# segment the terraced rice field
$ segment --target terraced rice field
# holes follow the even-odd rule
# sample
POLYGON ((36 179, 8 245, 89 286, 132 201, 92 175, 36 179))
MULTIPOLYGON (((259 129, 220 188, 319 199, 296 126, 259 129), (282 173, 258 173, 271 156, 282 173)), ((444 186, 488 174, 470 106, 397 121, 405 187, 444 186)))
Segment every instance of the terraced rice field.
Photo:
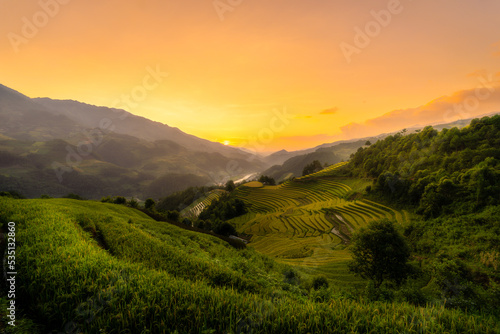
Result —
POLYGON ((340 163, 314 174, 288 181, 278 186, 251 187, 241 186, 236 191, 236 196, 245 201, 250 209, 249 213, 232 221, 239 231, 253 236, 250 245, 260 252, 272 256, 285 263, 301 266, 312 271, 325 273, 332 279, 344 280, 353 278, 346 271, 345 263, 351 258, 345 249, 349 243, 352 232, 374 220, 387 218, 403 224, 406 220, 406 214, 377 203, 366 200, 348 201, 342 198, 348 192, 352 190, 349 186, 329 176, 332 170, 346 163, 340 163), (344 269, 332 273, 332 266, 344 269))
POLYGON ((208 206, 214 201, 221 197, 227 191, 216 189, 207 194, 206 196, 203 196, 181 211, 181 216, 188 218, 197 218, 203 210, 204 208, 208 206))

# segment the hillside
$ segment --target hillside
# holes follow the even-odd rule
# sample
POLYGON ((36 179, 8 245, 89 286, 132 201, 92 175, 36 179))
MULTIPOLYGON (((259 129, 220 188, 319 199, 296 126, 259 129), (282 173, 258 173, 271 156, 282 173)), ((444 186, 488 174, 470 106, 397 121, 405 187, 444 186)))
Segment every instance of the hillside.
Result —
POLYGON ((372 221, 384 218, 395 220, 402 225, 406 225, 409 217, 407 212, 401 212, 368 200, 350 200, 349 194, 353 193, 353 189, 361 189, 371 182, 360 180, 338 179, 330 175, 347 163, 339 163, 320 172, 296 179, 277 186, 260 186, 252 183, 239 187, 233 195, 247 203, 250 213, 231 220, 240 232, 252 236, 250 246, 262 253, 274 257, 280 262, 304 267, 306 271, 325 275, 336 284, 359 284, 363 282, 348 272, 347 266, 350 256, 346 248, 350 243, 351 236, 356 230, 372 221))
POLYGON ((23 247, 16 254, 17 307, 41 326, 29 328, 31 333, 66 330, 70 329, 88 333, 103 332, 164 333, 176 331, 181 333, 208 332, 303 333, 310 332, 325 333, 358 332, 386 333, 388 328, 395 332, 426 333, 461 332, 496 332, 499 328, 494 318, 469 315, 465 318, 461 312, 434 306, 418 307, 403 303, 370 303, 348 299, 330 299, 324 302, 317 299, 315 290, 305 290, 293 270, 251 250, 234 250, 218 239, 183 230, 168 224, 156 222, 135 210, 116 205, 74 200, 17 200, 0 197, 0 221, 5 227, 8 221, 16 222, 16 242, 23 247))
POLYGON ((264 171, 260 174, 274 178, 278 182, 289 178, 302 176, 302 172, 305 166, 316 160, 320 161, 322 165, 326 164, 331 165, 336 164, 342 161, 348 160, 349 156, 353 153, 360 147, 364 145, 365 141, 361 142, 357 142, 348 144, 340 144, 330 148, 320 148, 313 152, 301 155, 294 156, 288 159, 281 165, 275 165, 264 171))
POLYGON ((97 199, 103 196, 119 195, 144 199, 148 197, 159 198, 191 186, 200 186, 224 183, 229 179, 241 177, 266 168, 265 163, 246 152, 185 134, 178 129, 131 114, 123 110, 92 106, 74 101, 59 101, 47 99, 32 99, 0 84, 0 191, 17 191, 29 197, 38 197, 43 194, 58 197, 71 193, 76 193, 87 198, 97 199))
POLYGON ((418 214, 406 228, 405 234, 410 242, 423 274, 432 279, 424 291, 434 291, 434 298, 444 298, 450 306, 468 309, 492 310, 497 311, 500 306, 499 286, 500 276, 498 271, 500 258, 500 115, 473 120, 470 125, 461 129, 455 128, 438 131, 430 126, 416 133, 405 135, 399 133, 356 153, 347 167, 336 175, 348 175, 352 177, 370 177, 374 182, 366 188, 366 197, 401 206, 418 214))
MULTIPOLYGON (((361 147, 366 148, 365 143, 375 143, 388 137, 398 133, 391 133, 381 134, 377 136, 364 138, 323 144, 310 149, 289 152, 285 150, 278 151, 264 158, 267 163, 273 166, 260 173, 271 177, 278 181, 293 177, 297 177, 301 176, 303 167, 317 159, 321 164, 335 164, 341 161, 348 161, 355 152, 361 147)), ((456 128, 460 129, 469 125, 473 119, 469 118, 447 123, 437 123, 433 125, 434 129, 439 130, 456 128)), ((416 125, 405 129, 405 134, 422 131, 427 125, 421 126, 416 125)), ((495 112, 483 116, 493 116, 499 113, 495 112)))

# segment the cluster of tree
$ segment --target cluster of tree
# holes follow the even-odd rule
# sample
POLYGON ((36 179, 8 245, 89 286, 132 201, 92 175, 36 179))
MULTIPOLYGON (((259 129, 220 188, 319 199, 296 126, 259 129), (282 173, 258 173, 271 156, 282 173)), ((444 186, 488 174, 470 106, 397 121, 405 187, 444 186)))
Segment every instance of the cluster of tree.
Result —
POLYGON ((421 214, 422 218, 415 217, 404 230, 405 242, 382 223, 371 226, 355 235, 351 247, 354 261, 351 265, 351 269, 362 276, 371 280, 375 297, 389 300, 402 293, 403 300, 422 305, 431 302, 440 302, 449 307, 457 307, 473 311, 497 313, 500 306, 499 284, 500 280, 500 227, 497 220, 500 215, 500 115, 473 120, 469 126, 462 129, 445 129, 439 132, 429 126, 414 134, 398 133, 374 144, 367 148, 361 148, 354 154, 348 167, 338 172, 345 176, 370 177, 374 179, 374 185, 368 188, 371 197, 408 204, 421 214), (407 276, 411 276, 399 289, 387 288, 389 282, 402 283, 407 276), (408 267, 408 244, 412 252, 413 266, 408 267))
POLYGON ((198 228, 203 229, 208 231, 212 231, 217 234, 220 235, 224 236, 237 235, 237 233, 235 228, 232 224, 220 220, 216 220, 212 222, 208 220, 206 221, 202 220, 198 220, 197 224, 196 225, 198 228))
POLYGON ((201 220, 209 220, 213 222, 220 221, 226 221, 231 219, 242 215, 248 212, 245 204, 242 200, 232 197, 228 195, 225 195, 214 201, 207 207, 202 211, 198 218, 201 220))
POLYGON ((374 186, 370 189, 391 199, 418 206, 418 212, 429 218, 452 212, 467 213, 476 211, 487 206, 500 204, 500 115, 473 120, 469 126, 460 130, 456 128, 444 129, 439 132, 429 126, 417 133, 406 135, 399 133, 376 143, 365 149, 361 148, 351 157, 351 172, 353 176, 375 178, 374 186))
POLYGON ((258 180, 260 182, 265 185, 276 185, 275 179, 266 175, 261 175, 258 180))
POLYGON ((115 204, 124 205, 134 208, 138 208, 139 207, 139 203, 134 197, 129 200, 122 196, 118 196, 114 197, 106 196, 108 197, 103 197, 100 202, 107 203, 111 203, 115 204))
POLYGON ((319 160, 314 160, 314 161, 304 167, 302 174, 302 176, 304 176, 318 172, 322 170, 324 168, 319 160))
POLYGON ((26 197, 20 193, 16 191, 12 190, 10 191, 4 191, 0 192, 0 197, 7 197, 17 199, 25 199, 26 197))
POLYGON ((234 181, 230 180, 226 183, 225 188, 225 190, 229 192, 231 192, 236 189, 236 185, 235 185, 234 181))
MULTIPOLYGON (((84 200, 86 199, 77 194, 71 193, 68 194, 62 197, 63 198, 73 199, 78 200, 84 200)), ((42 198, 46 198, 49 196, 45 195, 41 195, 44 197, 42 198)))

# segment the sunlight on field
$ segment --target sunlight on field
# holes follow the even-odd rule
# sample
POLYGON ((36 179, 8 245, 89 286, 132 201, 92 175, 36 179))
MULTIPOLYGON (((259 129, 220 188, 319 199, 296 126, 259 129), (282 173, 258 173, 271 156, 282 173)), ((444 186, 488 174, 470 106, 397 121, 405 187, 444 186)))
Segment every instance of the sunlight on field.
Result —
POLYGON ((237 227, 238 231, 252 236, 250 246, 262 253, 274 257, 277 261, 301 267, 307 272, 324 274, 331 279, 353 284, 362 282, 347 271, 347 263, 350 259, 349 252, 345 249, 349 244, 352 232, 374 220, 386 218, 402 223, 406 220, 405 214, 380 204, 366 200, 357 200, 349 201, 343 198, 355 190, 364 189, 369 182, 361 180, 347 184, 328 176, 333 170, 345 164, 341 163, 316 173, 287 182, 278 186, 258 186, 253 182, 254 187, 250 186, 239 188, 235 196, 245 201, 250 209, 249 213, 232 221, 237 227))
POLYGON ((251 181, 253 182, 249 182, 243 185, 246 187, 255 188, 259 188, 263 187, 263 184, 261 182, 255 181, 251 181))

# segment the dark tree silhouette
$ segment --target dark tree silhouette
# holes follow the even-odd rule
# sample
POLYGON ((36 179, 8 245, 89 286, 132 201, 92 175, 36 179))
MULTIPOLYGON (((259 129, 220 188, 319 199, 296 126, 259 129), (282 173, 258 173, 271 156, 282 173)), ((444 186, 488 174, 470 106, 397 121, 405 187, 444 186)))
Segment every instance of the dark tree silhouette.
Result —
POLYGON ((354 236, 352 240, 351 252, 354 258, 349 265, 350 270, 364 278, 372 280, 376 288, 380 286, 384 280, 391 280, 398 284, 402 282, 407 277, 410 272, 411 267, 407 263, 410 256, 410 249, 405 239, 396 229, 393 223, 387 219, 382 221, 372 222, 365 228, 360 229, 354 236))

